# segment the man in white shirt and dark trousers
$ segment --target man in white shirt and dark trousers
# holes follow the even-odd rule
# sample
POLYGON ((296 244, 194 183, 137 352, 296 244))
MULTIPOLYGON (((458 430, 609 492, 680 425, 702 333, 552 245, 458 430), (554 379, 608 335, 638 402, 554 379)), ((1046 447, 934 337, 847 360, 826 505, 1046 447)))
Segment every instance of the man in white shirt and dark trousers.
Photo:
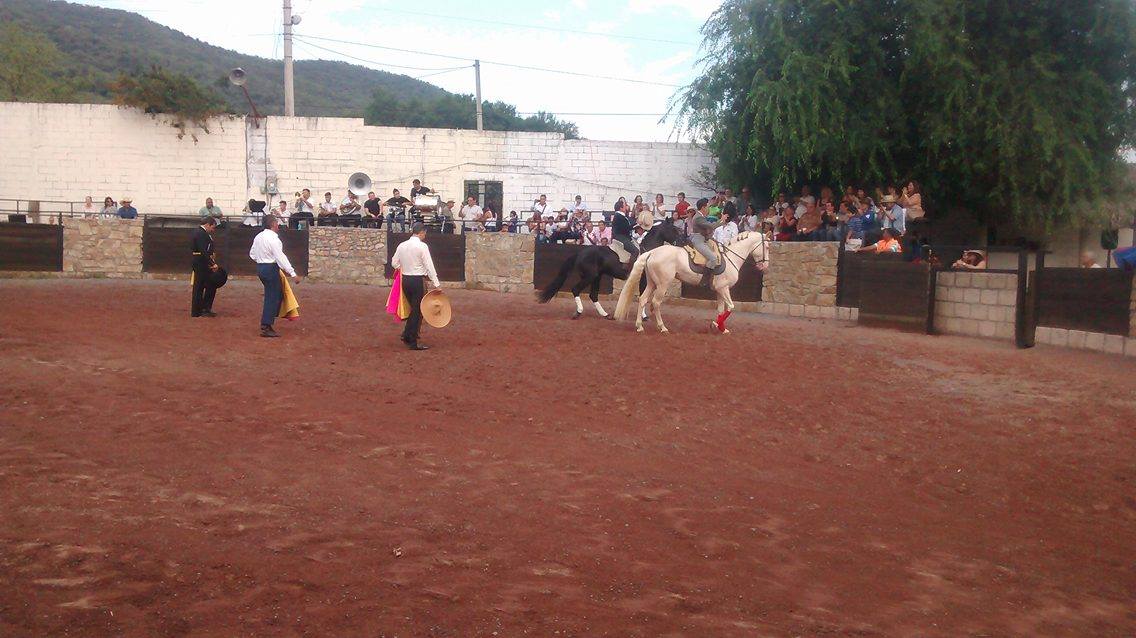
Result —
POLYGON ((273 216, 266 216, 264 229, 254 239, 249 255, 257 264, 257 274, 264 288, 264 299, 261 322, 261 337, 280 337, 273 327, 274 321, 279 313, 283 297, 283 290, 280 274, 281 269, 298 284, 302 278, 297 274, 284 252, 282 243, 277 234, 279 220, 273 216))
POLYGON ((401 280, 402 290, 410 304, 411 312, 405 323, 401 339, 411 350, 428 350, 427 346, 418 343, 420 327, 422 319, 421 302, 425 293, 424 277, 428 277, 435 288, 439 289, 440 285, 428 247, 423 240, 426 234, 424 225, 420 222, 412 224, 411 237, 398 246, 391 260, 391 267, 401 270, 401 280))

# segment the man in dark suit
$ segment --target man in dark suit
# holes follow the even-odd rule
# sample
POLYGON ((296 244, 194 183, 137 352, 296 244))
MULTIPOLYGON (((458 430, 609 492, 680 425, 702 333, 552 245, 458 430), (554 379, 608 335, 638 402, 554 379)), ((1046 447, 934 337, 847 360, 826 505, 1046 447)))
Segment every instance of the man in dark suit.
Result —
POLYGON ((213 281, 213 274, 218 268, 214 258, 214 247, 212 235, 216 227, 216 218, 209 217, 194 231, 192 242, 192 257, 193 279, 191 309, 191 317, 215 317, 212 307, 216 291, 213 281))

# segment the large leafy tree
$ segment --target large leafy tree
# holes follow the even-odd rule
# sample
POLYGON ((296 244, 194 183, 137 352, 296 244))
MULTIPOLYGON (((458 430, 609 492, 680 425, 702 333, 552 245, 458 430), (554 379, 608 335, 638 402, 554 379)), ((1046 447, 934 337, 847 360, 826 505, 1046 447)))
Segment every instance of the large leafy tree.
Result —
MULTIPOLYGON (((377 89, 364 112, 365 123, 369 125, 474 129, 476 124, 473 96, 447 93, 431 97, 403 97, 384 89, 377 89)), ((559 132, 569 139, 579 138, 578 129, 574 123, 558 119, 554 115, 543 112, 526 117, 519 116, 515 106, 500 101, 492 102, 485 101, 483 105, 483 125, 486 130, 507 131, 559 132)))
POLYGON ((719 156, 718 178, 727 183, 750 183, 776 193, 806 182, 880 184, 915 178, 923 182, 930 201, 941 207, 963 206, 988 217, 1011 215, 1020 227, 1039 230, 1114 209, 1127 179, 1121 152, 1133 146, 1136 120, 1136 3, 1127 0, 787 0, 726 0, 703 28, 706 46, 703 73, 676 97, 680 125, 705 140, 719 156))
MULTIPOLYGON (((195 125, 208 134, 209 119, 225 113, 224 103, 218 94, 199 85, 189 76, 170 72, 160 67, 154 66, 139 74, 122 74, 110 87, 115 103, 121 106, 136 108, 152 115, 164 114, 171 118, 171 125, 178 130, 179 139, 185 135, 190 125, 195 125)), ((191 134, 195 142, 198 138, 191 134)))

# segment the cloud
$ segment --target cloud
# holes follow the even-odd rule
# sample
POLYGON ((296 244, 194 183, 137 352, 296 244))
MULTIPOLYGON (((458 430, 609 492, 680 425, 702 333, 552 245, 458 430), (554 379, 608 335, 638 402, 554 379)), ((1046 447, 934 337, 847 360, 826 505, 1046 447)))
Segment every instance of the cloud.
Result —
POLYGON ((587 0, 572 0, 570 4, 574 9, 581 11, 587 11, 589 7, 587 0))

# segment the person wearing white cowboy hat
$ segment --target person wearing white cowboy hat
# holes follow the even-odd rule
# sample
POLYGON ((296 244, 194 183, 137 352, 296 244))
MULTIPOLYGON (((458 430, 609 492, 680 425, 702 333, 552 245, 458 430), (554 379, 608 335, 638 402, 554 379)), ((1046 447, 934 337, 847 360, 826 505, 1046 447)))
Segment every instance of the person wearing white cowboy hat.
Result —
POLYGON ((882 225, 885 228, 892 228, 900 237, 906 233, 906 211, 899 205, 895 196, 889 194, 884 196, 881 201, 882 225))
POLYGON ((955 269, 976 270, 985 270, 987 266, 985 254, 979 250, 970 249, 964 251, 962 257, 951 265, 955 269))
POLYGON ((137 209, 132 206, 132 199, 128 196, 121 197, 121 206, 117 212, 117 217, 125 219, 133 219, 137 218, 138 213, 137 209))

